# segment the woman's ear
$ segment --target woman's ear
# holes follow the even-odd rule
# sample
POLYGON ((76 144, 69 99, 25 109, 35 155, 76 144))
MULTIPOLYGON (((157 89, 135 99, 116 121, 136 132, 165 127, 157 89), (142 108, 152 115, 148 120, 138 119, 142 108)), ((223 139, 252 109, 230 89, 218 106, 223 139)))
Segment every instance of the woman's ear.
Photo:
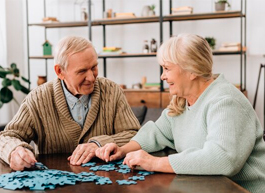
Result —
POLYGON ((55 73, 56 73, 58 78, 62 80, 64 80, 65 76, 64 75, 64 71, 60 65, 58 64, 57 63, 54 67, 55 73))
POLYGON ((193 73, 190 73, 190 79, 191 81, 196 79, 197 77, 198 76, 193 73))

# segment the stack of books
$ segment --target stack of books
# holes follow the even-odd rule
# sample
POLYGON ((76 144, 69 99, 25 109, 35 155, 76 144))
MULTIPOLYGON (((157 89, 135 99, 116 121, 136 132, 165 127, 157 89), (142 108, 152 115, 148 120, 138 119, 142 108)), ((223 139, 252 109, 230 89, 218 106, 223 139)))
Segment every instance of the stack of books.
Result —
POLYGON ((193 12, 193 7, 186 6, 182 6, 184 7, 172 8, 172 15, 177 15, 192 14, 193 12))
MULTIPOLYGON (((221 48, 220 46, 219 51, 240 51, 241 49, 241 44, 236 42, 232 43, 222 43, 221 48)), ((246 47, 243 47, 243 51, 246 51, 246 47)))
POLYGON ((56 17, 45 17, 41 19, 43 20, 41 21, 49 23, 55 22, 59 22, 59 19, 58 21, 56 17))
POLYGON ((136 17, 134 13, 116 13, 115 16, 117 18, 135 18, 136 17))
POLYGON ((144 85, 143 83, 142 89, 156 90, 160 90, 160 83, 145 83, 144 85))
POLYGON ((103 48, 102 52, 98 53, 101 55, 111 55, 122 54, 123 53, 121 48, 119 47, 103 47, 103 48))

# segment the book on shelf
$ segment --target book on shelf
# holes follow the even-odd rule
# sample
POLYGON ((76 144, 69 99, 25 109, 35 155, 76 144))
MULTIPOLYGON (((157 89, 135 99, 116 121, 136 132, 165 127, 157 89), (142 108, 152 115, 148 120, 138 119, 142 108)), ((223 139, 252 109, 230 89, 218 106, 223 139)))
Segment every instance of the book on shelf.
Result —
MULTIPOLYGON (((228 47, 220 47, 218 51, 241 51, 241 46, 230 46, 228 47)), ((245 51, 248 49, 246 47, 242 47, 242 50, 245 51)))
POLYGON ((145 84, 144 83, 142 87, 143 89, 156 90, 160 90, 160 83, 146 83, 145 84))
POLYGON ((42 22, 48 23, 59 22, 59 19, 58 21, 56 17, 44 17, 43 19, 42 17, 42 22))
POLYGON ((106 52, 112 52, 119 51, 122 49, 119 47, 103 47, 103 51, 106 52))
POLYGON ((135 18, 136 17, 134 13, 116 13, 115 16, 115 18, 135 18))
POLYGON ((97 54, 102 55, 116 55, 124 53, 120 47, 103 47, 102 51, 99 53, 97 54))
POLYGON ((241 44, 242 43, 236 42, 232 42, 228 43, 223 43, 222 42, 221 47, 232 47, 239 46, 240 48, 241 44))
POLYGON ((172 15, 177 15, 192 14, 193 12, 193 7, 186 6, 182 6, 184 7, 172 8, 172 15))

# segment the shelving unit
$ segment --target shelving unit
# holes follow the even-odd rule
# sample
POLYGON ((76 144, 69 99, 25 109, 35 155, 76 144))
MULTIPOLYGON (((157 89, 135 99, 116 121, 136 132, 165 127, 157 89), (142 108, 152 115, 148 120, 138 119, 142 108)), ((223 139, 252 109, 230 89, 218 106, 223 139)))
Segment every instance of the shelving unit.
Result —
MULTIPOLYGON (((159 27, 158 31, 160 39, 159 42, 162 43, 163 41, 163 22, 169 22, 170 33, 169 36, 173 35, 173 23, 181 21, 204 20, 217 19, 221 19, 240 18, 240 42, 242 46, 246 47, 246 0, 241 0, 241 6, 240 10, 236 11, 213 12, 207 13, 198 13, 183 15, 171 15, 172 1, 173 0, 169 0, 169 15, 163 15, 163 4, 162 0, 159 0, 159 16, 145 17, 128 18, 120 19, 122 18, 101 19, 91 20, 91 0, 88 0, 89 16, 88 15, 89 20, 87 21, 68 22, 46 23, 28 23, 28 0, 26 0, 27 12, 27 27, 36 26, 43 27, 45 31, 45 40, 47 40, 47 35, 46 31, 50 28, 63 28, 84 27, 88 27, 88 38, 92 41, 92 26, 102 26, 103 34, 103 47, 106 46, 106 26, 117 25, 139 24, 148 23, 159 23, 159 27)), ((139 90, 139 91, 127 89, 125 93, 128 99, 133 97, 128 96, 130 95, 134 96, 137 92, 138 99, 140 91, 143 93, 143 97, 149 93, 159 96, 156 100, 160 101, 159 105, 148 104, 149 99, 144 100, 149 107, 166 107, 163 103, 167 103, 169 100, 166 99, 168 94, 164 92, 164 87, 162 79, 160 82, 160 91, 155 91, 139 90)), ((240 87, 241 91, 246 91, 246 52, 242 50, 240 51, 227 52, 219 51, 213 51, 213 55, 219 56, 226 55, 240 55, 240 87)), ((142 54, 144 53, 125 53, 127 54, 111 55, 99 55, 99 59, 103 59, 103 73, 106 78, 107 75, 107 60, 114 58, 123 58, 146 57, 155 57, 157 53, 142 54)), ((28 56, 28 74, 30 74, 30 59, 44 59, 46 62, 46 76, 47 74, 47 60, 53 59, 53 56, 28 56)), ((44 12, 44 16, 45 18, 46 6, 46 2, 47 1, 43 0, 44 12)), ((103 0, 102 12, 106 11, 105 10, 105 0, 103 0)), ((28 54, 29 52, 29 34, 27 31, 28 37, 28 54)), ((160 66, 160 74, 162 74, 162 69, 160 66)), ((139 104, 134 102, 133 104, 139 104)), ((142 99, 140 101, 144 102, 142 99)))

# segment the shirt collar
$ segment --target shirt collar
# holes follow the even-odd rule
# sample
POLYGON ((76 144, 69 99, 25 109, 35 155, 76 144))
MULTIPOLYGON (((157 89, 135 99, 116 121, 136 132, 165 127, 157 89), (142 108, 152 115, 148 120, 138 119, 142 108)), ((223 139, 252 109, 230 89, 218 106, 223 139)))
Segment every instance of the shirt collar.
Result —
POLYGON ((65 85, 64 81, 62 79, 61 82, 65 96, 68 104, 71 109, 73 109, 77 103, 81 102, 84 106, 86 108, 90 107, 89 106, 89 103, 91 103, 90 99, 90 95, 83 95, 79 98, 75 97, 72 93, 69 92, 65 85))

